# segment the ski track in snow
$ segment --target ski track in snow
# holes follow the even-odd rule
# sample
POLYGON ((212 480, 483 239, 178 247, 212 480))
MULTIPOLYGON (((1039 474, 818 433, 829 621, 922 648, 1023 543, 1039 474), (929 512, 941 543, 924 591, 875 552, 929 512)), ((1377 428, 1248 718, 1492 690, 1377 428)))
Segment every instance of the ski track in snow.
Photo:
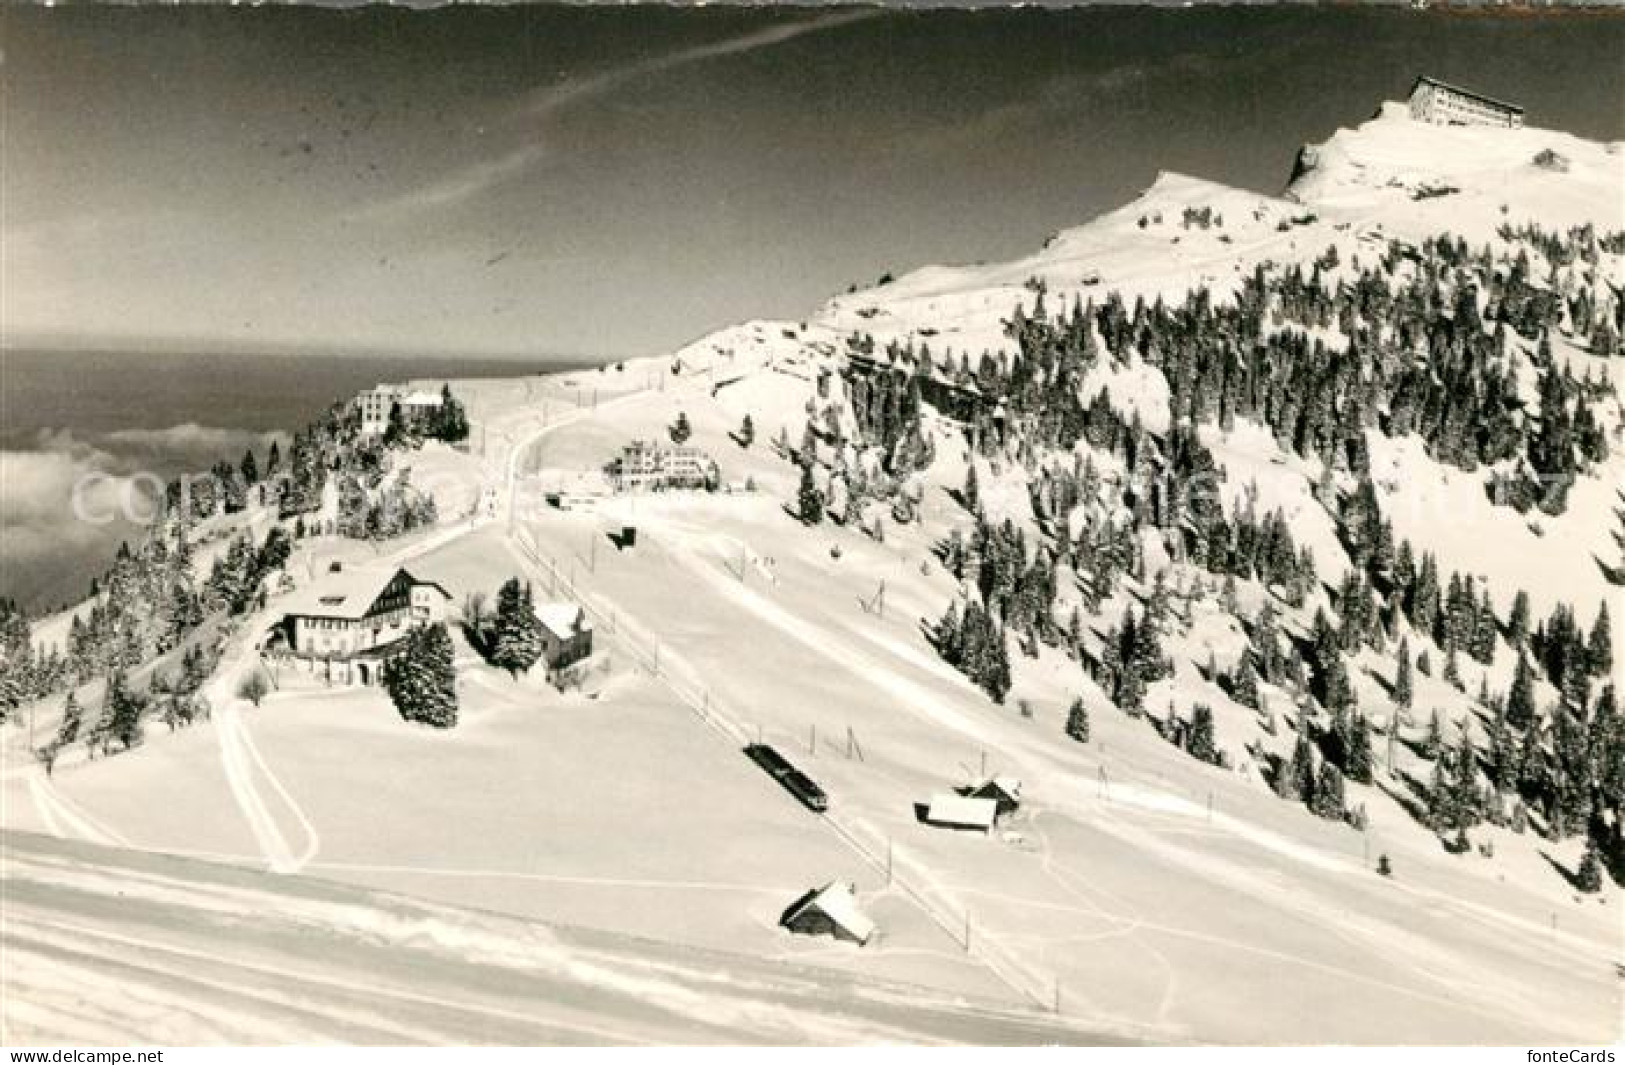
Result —
POLYGON ((31 797, 43 820, 52 834, 62 838, 76 837, 97 844, 118 847, 132 847, 130 841, 117 831, 98 821, 62 793, 40 767, 32 767, 25 772, 31 797))

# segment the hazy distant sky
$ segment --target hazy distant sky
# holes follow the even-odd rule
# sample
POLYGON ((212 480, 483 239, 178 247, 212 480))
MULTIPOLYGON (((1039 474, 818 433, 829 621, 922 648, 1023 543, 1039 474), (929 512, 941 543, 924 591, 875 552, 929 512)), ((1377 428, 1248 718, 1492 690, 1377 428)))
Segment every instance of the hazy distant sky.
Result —
POLYGON ((833 290, 927 262, 1005 258, 1130 197, 1166 168, 1277 192, 1299 144, 1363 120, 1423 71, 1524 103, 1532 122, 1598 138, 1625 138, 1625 17, 1452 15, 1395 10, 1113 10, 904 13, 638 8, 370 9, 5 7, 0 13, 3 138, 0 319, 8 345, 128 346, 270 344, 298 347, 611 356, 658 351, 745 316, 806 314, 833 290))

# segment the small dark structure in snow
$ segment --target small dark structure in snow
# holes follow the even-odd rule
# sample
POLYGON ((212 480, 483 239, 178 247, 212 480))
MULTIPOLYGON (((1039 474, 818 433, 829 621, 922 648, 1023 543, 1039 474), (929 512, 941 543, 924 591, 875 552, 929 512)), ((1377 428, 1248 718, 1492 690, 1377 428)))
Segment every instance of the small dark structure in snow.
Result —
POLYGON ((813 935, 830 935, 837 939, 863 945, 875 934, 876 926, 858 906, 853 885, 837 881, 808 892, 785 910, 780 920, 781 926, 794 933, 813 935))
POLYGON ((996 805, 996 813, 998 817, 1004 817, 1013 813, 1019 808, 1021 800, 1021 782, 1014 778, 1000 775, 987 778, 959 789, 959 795, 966 797, 993 800, 996 805))
POLYGON ((995 799, 965 796, 950 793, 934 795, 924 810, 922 819, 925 823, 939 827, 979 831, 985 833, 992 831, 998 816, 998 805, 995 799))
POLYGON ((774 748, 765 744, 755 743, 744 747, 744 753, 806 807, 818 814, 828 809, 828 797, 818 784, 788 761, 774 748))

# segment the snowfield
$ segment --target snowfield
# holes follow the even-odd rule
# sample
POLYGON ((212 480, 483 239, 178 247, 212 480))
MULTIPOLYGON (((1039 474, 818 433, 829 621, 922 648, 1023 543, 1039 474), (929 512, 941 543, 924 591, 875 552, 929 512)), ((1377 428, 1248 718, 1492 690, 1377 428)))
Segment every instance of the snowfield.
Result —
MULTIPOLYGON (((1156 718, 1207 702, 1233 769, 1201 764, 1118 710, 1074 662, 1050 647, 1015 660, 1015 689, 999 706, 939 658, 926 633, 961 590, 935 551, 972 518, 955 500, 968 453, 944 421, 915 524, 887 523, 883 542, 831 522, 809 529, 793 517, 799 471, 771 443, 798 445, 817 383, 855 331, 975 355, 1010 348, 1001 321, 1042 287, 1052 308, 1108 293, 1175 300, 1204 282, 1221 298, 1262 262, 1309 264, 1333 244, 1346 262, 1448 230, 1483 245, 1504 221, 1625 229, 1625 155, 1554 131, 1423 128, 1391 106, 1307 152, 1280 198, 1165 174, 1139 199, 1008 265, 927 268, 832 300, 807 322, 745 322, 664 357, 546 378, 453 383, 476 425, 468 452, 426 447, 410 463, 442 507, 439 529, 384 546, 312 540, 290 570, 332 557, 388 559, 446 587, 457 605, 513 576, 589 608, 597 627, 593 667, 570 693, 489 668, 458 635, 459 728, 440 735, 404 724, 378 689, 331 689, 289 669, 258 708, 231 694, 279 600, 245 628, 215 683, 213 720, 172 734, 153 723, 135 752, 39 770, 19 728, 5 728, 0 797, 1 1033, 7 1042, 721 1043, 1064 1042, 1579 1044, 1617 1042, 1625 1009, 1625 892, 1578 895, 1566 883, 1582 844, 1483 826, 1495 856, 1452 855, 1407 811, 1428 764, 1380 733, 1377 783, 1348 787, 1370 820, 1364 833, 1276 798, 1258 762, 1291 746, 1292 697, 1266 685, 1267 714, 1234 703, 1199 669, 1210 659, 1227 668, 1247 645, 1239 622, 1181 571, 1174 676, 1152 685, 1144 706, 1156 718), (681 412, 733 491, 612 497, 588 513, 551 510, 545 489, 601 466, 631 439, 663 439, 681 412), (989 836, 928 827, 914 807, 987 771, 1022 779, 1023 809, 989 836), (866 948, 784 933, 777 916, 806 889, 847 879, 881 934, 866 948), (829 816, 810 814, 739 752, 746 741, 773 743, 830 793, 829 816), (1074 696, 1090 709, 1091 741, 1074 743, 1062 729, 1074 696), (609 534, 630 524, 638 546, 619 550, 609 534), (749 413, 756 431, 749 449, 732 436, 749 413), (1199 208, 1223 224, 1182 225, 1199 208), (1549 149, 1566 169, 1534 164, 1549 149)), ((1502 612, 1523 587, 1539 617, 1568 601, 1586 624, 1606 599, 1625 617, 1598 564, 1617 563, 1622 447, 1576 487, 1566 514, 1536 521, 1487 500, 1483 476, 1434 462, 1417 441, 1371 433, 1372 475, 1397 534, 1486 582, 1502 612)), ((1348 568, 1334 519, 1314 496, 1320 465, 1281 450, 1266 428, 1201 429, 1225 475, 1222 498, 1280 510, 1330 585, 1348 568)), ((1156 432, 1168 429, 1168 386, 1155 368, 1096 365, 1089 380, 1156 432)), ((1466 694, 1420 674, 1407 739, 1437 706, 1448 728, 1480 728, 1466 694)), ((1349 660, 1358 701, 1377 725, 1391 728, 1390 658, 1371 653, 1349 660)), ((1031 521, 1020 477, 985 483, 990 510, 1031 521)), ((1509 683, 1506 647, 1489 667, 1463 659, 1464 691, 1509 683)), ((1147 587, 1126 578, 1101 613, 1113 619, 1147 587)), ((1322 596, 1281 621, 1302 636, 1322 596)), ((1271 593, 1244 581, 1236 594, 1252 610, 1271 593)), ((1564 342, 1564 358, 1602 362, 1564 342)))

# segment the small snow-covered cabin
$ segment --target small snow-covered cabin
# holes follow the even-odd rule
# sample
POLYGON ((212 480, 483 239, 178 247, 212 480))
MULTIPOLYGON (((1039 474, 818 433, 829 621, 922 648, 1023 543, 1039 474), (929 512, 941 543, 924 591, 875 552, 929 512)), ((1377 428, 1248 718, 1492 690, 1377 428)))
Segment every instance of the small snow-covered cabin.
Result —
POLYGON ((542 659, 550 671, 563 669, 589 656, 592 652, 592 625, 580 604, 559 602, 539 604, 534 609, 541 627, 542 659))
POLYGON ((948 793, 935 795, 931 798, 924 815, 926 823, 939 827, 990 832, 994 826, 998 816, 998 804, 994 799, 966 796, 948 793))
POLYGON ((794 933, 813 935, 830 935, 837 939, 864 945, 875 933, 876 925, 859 907, 853 886, 848 883, 836 881, 808 892, 786 909, 780 919, 780 926, 794 933))
POLYGON ((1523 127, 1524 113, 1523 107, 1423 76, 1416 78, 1407 103, 1412 119, 1443 125, 1481 125, 1514 128, 1523 127))
POLYGON ((984 779, 960 789, 960 796, 993 800, 995 804, 997 815, 1003 817, 1013 813, 1019 808, 1021 800, 1021 782, 1017 779, 1007 776, 999 775, 984 779))

